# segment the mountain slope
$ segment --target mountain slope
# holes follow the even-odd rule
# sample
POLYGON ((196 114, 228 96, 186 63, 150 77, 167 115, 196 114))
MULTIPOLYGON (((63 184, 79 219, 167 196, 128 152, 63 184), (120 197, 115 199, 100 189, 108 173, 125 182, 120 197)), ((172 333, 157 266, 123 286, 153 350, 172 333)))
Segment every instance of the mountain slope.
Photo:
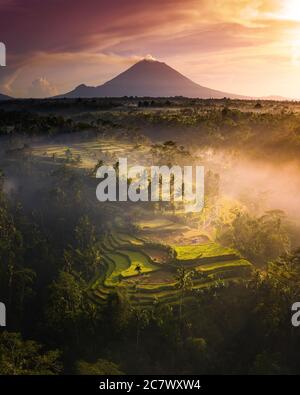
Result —
POLYGON ((247 98, 239 95, 222 92, 204 87, 195 83, 166 64, 162 62, 144 59, 134 65, 111 80, 97 87, 90 87, 83 84, 74 89, 74 90, 58 97, 76 98, 81 97, 120 97, 124 96, 153 97, 168 97, 181 96, 195 98, 222 98, 226 97, 235 98, 247 98))
POLYGON ((0 100, 8 100, 12 98, 6 95, 4 95, 0 93, 0 100))

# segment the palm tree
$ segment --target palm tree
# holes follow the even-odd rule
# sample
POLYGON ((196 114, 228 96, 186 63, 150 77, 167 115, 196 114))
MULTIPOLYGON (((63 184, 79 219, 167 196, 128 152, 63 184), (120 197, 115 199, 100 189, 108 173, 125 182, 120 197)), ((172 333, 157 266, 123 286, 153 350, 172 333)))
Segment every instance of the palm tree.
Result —
POLYGON ((183 302, 184 296, 187 291, 192 289, 193 285, 193 283, 192 279, 194 275, 194 271, 191 270, 189 271, 183 267, 181 267, 177 269, 177 273, 175 277, 176 281, 176 286, 180 291, 179 315, 180 323, 182 322, 182 312, 183 302))
POLYGON ((98 168, 102 167, 104 164, 103 160, 99 159, 97 162, 97 163, 94 167, 90 173, 91 176, 96 176, 98 168))

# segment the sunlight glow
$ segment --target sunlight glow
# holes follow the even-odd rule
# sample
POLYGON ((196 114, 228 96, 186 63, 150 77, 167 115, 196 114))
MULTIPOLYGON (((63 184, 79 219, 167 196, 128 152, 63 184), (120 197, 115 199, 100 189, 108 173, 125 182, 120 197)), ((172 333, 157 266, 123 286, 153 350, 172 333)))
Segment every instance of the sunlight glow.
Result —
POLYGON ((300 1, 298 0, 284 0, 283 2, 283 6, 281 15, 279 16, 283 19, 286 19, 291 20, 300 21, 300 1))
MULTIPOLYGON (((300 65, 300 40, 299 38, 292 41, 291 45, 292 57, 292 61, 293 65, 298 66, 300 65)), ((299 37, 299 33, 298 31, 298 35, 299 37)))

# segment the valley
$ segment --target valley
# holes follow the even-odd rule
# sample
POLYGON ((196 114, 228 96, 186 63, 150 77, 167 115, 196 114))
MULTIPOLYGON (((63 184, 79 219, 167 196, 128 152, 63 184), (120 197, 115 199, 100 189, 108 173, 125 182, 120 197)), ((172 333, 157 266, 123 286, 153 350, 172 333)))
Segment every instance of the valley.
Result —
MULTIPOLYGON (((144 99, 124 98, 120 99, 50 100, 18 103, 19 109, 14 101, 0 103, 0 175, 1 195, 0 225, 1 238, 0 249, 2 277, 0 297, 10 311, 8 326, 11 331, 25 324, 29 335, 36 332, 40 341, 52 345, 67 344, 63 351, 65 357, 70 358, 69 371, 90 369, 86 362, 103 356, 97 363, 112 371, 141 372, 180 372, 183 364, 191 372, 213 372, 250 371, 261 354, 257 344, 275 318, 280 321, 287 310, 286 295, 298 294, 297 249, 300 244, 300 216, 297 198, 300 192, 299 177, 299 131, 300 120, 298 103, 261 102, 259 107, 254 102, 234 100, 144 99), (120 175, 120 158, 127 158, 129 167, 139 165, 149 169, 153 166, 204 166, 204 207, 202 211, 187 212, 181 202, 174 199, 174 184, 170 183, 171 199, 167 201, 98 201, 96 191, 100 181, 95 177, 100 166, 109 166, 114 169, 117 182, 120 175), (247 349, 242 357, 235 348, 236 341, 242 342, 247 349), (268 314, 275 301, 278 309, 268 314), (159 360, 163 367, 151 366, 159 360), (161 343, 161 349, 153 346, 161 343), (168 358, 173 353, 177 358, 168 358)), ((276 351, 277 345, 270 340, 269 348, 276 351)))

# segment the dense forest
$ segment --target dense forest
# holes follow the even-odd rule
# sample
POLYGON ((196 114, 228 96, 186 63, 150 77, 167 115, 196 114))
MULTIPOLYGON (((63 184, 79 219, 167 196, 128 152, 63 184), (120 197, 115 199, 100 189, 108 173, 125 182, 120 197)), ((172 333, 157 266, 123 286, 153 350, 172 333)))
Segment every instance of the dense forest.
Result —
POLYGON ((296 374, 300 374, 300 329, 291 325, 291 305, 300 298, 300 220, 297 203, 300 141, 300 104, 291 102, 169 99, 117 99, 8 101, 0 104, 0 299, 7 307, 7 328, 0 328, 0 374, 296 374), (205 165, 205 209, 200 213, 185 214, 173 203, 99 203, 95 197, 97 168, 105 162, 117 168, 119 155, 127 155, 136 163, 178 164, 199 163, 205 165), (257 186, 254 175, 264 171, 269 182, 268 189, 275 187, 276 196, 253 195, 257 186), (237 173, 251 175, 249 189, 234 186, 233 167, 237 173), (277 166, 288 170, 286 183, 280 184, 281 173, 277 166))

